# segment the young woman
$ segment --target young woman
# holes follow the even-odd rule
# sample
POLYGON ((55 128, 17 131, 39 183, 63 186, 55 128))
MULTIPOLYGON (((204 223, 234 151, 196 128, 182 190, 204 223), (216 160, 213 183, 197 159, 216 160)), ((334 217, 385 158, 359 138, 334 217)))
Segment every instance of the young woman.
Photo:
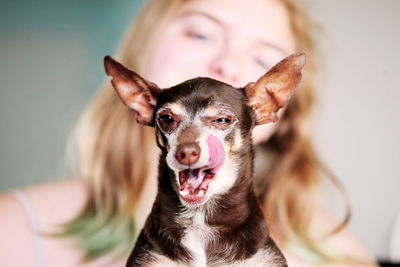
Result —
MULTIPOLYGON (((328 217, 317 205, 318 186, 321 178, 321 168, 310 141, 310 117, 314 101, 315 48, 311 35, 311 24, 295 0, 154 0, 149 2, 128 32, 117 57, 122 63, 162 87, 167 87, 197 76, 208 76, 239 87, 255 80, 281 59, 295 52, 305 52, 308 58, 304 77, 300 88, 285 111, 281 112, 280 122, 256 127, 253 133, 254 143, 257 147, 256 177, 255 184, 274 238, 283 250, 290 266, 311 266, 316 264, 329 266, 374 265, 373 261, 345 229, 331 231, 341 225, 328 217)), ((154 140, 153 129, 137 124, 133 115, 120 101, 108 81, 81 117, 74 140, 74 159, 77 164, 78 177, 56 183, 36 186, 1 196, 0 201, 1 227, 0 266, 32 266, 35 261, 38 266, 123 266, 138 233, 152 205, 156 192, 156 172, 158 152, 154 140)))

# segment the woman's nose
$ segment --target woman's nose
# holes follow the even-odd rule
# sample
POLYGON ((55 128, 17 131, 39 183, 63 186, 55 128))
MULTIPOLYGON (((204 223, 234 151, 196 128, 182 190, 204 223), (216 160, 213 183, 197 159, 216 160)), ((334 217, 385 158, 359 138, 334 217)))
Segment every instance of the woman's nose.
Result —
POLYGON ((222 51, 213 57, 210 63, 209 69, 211 78, 213 78, 232 85, 235 86, 239 86, 238 84, 240 81, 240 72, 239 70, 240 66, 237 58, 233 55, 227 51, 222 51))

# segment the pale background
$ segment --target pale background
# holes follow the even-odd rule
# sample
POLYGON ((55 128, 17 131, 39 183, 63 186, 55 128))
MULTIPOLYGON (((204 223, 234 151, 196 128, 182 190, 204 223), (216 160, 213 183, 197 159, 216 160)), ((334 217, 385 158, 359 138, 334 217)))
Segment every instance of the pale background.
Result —
MULTIPOLYGON (((334 1, 308 0, 307 7, 322 30, 318 33, 324 62, 324 75, 320 79, 320 102, 316 109, 315 142, 322 159, 334 172, 346 186, 354 208, 350 228, 367 249, 381 259, 389 258, 391 237, 396 215, 400 210, 400 175, 397 169, 400 165, 400 121, 398 117, 400 113, 400 52, 400 0, 338 0, 334 1)), ((79 114, 104 79, 101 60, 105 54, 113 54, 132 17, 144 1, 132 0, 108 1, 104 0, 90 1, 75 0, 67 1, 44 0, 40 1, 0 1, 0 192, 58 178, 65 176, 64 157, 64 143, 79 114)))

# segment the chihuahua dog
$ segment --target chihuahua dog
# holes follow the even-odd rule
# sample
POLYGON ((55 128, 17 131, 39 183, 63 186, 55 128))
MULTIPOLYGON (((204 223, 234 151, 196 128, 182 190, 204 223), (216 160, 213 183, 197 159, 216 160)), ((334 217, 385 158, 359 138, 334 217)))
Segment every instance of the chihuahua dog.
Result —
POLYGON ((195 78, 166 89, 161 89, 155 84, 146 80, 108 56, 104 60, 106 74, 112 77, 111 81, 122 102, 136 113, 137 123, 155 127, 156 139, 161 152, 159 162, 158 193, 151 212, 128 260, 126 266, 191 266, 195 267, 218 266, 287 266, 286 260, 275 243, 271 238, 253 187, 253 151, 251 134, 253 126, 278 121, 277 111, 286 105, 300 82, 302 69, 305 64, 305 54, 296 54, 288 57, 277 64, 255 82, 249 84, 243 88, 235 88, 228 84, 209 78, 195 78))

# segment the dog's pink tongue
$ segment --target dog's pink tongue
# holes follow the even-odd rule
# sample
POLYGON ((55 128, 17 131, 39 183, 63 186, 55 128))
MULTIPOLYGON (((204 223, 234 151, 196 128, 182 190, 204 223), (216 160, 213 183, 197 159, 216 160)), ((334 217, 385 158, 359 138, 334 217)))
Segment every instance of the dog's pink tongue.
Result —
POLYGON ((192 169, 188 171, 188 182, 192 187, 193 188, 197 188, 203 181, 205 174, 204 172, 199 169, 192 170, 192 169))
POLYGON ((216 173, 222 166, 225 160, 225 154, 224 149, 221 142, 220 141, 217 137, 213 135, 209 135, 207 141, 209 149, 209 153, 210 159, 207 168, 212 170, 213 173, 216 173))

